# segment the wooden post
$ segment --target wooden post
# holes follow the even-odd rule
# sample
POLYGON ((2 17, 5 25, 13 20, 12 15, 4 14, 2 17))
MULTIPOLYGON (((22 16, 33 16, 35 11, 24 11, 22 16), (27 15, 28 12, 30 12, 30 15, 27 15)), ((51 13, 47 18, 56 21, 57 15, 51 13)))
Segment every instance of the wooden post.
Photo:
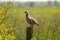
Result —
POLYGON ((26 30, 26 40, 31 40, 33 37, 33 27, 29 26, 31 27, 27 27, 26 30))

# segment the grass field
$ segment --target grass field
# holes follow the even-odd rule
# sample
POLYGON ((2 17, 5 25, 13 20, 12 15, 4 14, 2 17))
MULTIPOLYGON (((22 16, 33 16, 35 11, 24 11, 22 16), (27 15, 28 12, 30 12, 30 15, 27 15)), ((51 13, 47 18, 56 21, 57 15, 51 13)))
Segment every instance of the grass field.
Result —
MULTIPOLYGON (((60 7, 34 7, 34 8, 28 8, 29 11, 30 11, 30 14, 31 16, 38 20, 37 21, 39 22, 41 29, 39 29, 37 25, 34 26, 34 28, 33 28, 33 39, 36 39, 36 40, 60 40, 60 7), (39 34, 38 34, 38 31, 39 31, 39 34), (40 22, 40 20, 42 21, 40 22), (42 30, 41 30, 42 29, 42 30)), ((22 7, 15 7, 15 8, 12 8, 7 12, 7 16, 9 16, 7 17, 8 19, 5 20, 5 24, 8 20, 9 22, 13 22, 13 21, 9 21, 10 20, 14 19, 11 17, 12 16, 16 18, 16 25, 15 25, 15 36, 16 36, 16 40, 26 40, 26 29, 30 25, 26 22, 26 19, 25 19, 25 13, 24 12, 26 9, 22 7)))
MULTIPOLYGON (((39 7, 37 8, 37 7, 36 8, 28 8, 29 11, 30 11, 30 15, 33 17, 37 19, 40 25, 40 27, 42 27, 43 30, 40 29, 38 30, 38 27, 36 25, 34 26, 34 30, 33 30, 34 32, 33 32, 33 38, 37 40, 60 40, 60 7, 44 7, 44 8, 41 8, 39 7), (41 30, 38 35, 38 31, 41 30), (39 21, 42 20, 42 22, 39 21)), ((19 8, 11 9, 11 13, 15 13, 16 18, 17 17, 17 24, 16 24, 16 29, 15 29, 16 34, 15 35, 16 35, 17 40, 25 40, 26 39, 26 27, 28 27, 29 26, 28 23, 26 22, 26 19, 25 19, 25 13, 24 12, 26 9, 21 7, 21 8, 19 7, 19 8), (16 11, 15 10, 16 10, 16 11), (15 12, 14 12, 15 11, 15 12)), ((10 12, 9 13, 10 13, 10 12)))

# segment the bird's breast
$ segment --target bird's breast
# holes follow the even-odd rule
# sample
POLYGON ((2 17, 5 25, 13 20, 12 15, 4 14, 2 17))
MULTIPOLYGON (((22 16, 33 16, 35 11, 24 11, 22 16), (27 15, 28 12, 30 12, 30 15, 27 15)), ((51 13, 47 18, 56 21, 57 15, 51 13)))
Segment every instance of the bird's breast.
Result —
POLYGON ((29 24, 33 24, 31 18, 32 17, 26 17, 26 19, 29 24))

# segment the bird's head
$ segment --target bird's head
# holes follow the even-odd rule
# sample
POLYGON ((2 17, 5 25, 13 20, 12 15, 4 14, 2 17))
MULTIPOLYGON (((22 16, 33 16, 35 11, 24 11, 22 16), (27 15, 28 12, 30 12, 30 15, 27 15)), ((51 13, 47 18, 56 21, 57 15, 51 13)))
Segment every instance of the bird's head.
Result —
POLYGON ((26 9, 25 14, 28 15, 29 13, 28 9, 27 11, 26 9))

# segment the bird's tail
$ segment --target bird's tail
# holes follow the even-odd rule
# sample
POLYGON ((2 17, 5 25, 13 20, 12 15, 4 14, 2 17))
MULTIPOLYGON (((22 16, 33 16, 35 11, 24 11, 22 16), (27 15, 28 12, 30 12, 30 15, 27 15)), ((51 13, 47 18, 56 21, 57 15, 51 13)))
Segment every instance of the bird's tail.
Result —
POLYGON ((38 23, 35 25, 40 26, 38 23))

